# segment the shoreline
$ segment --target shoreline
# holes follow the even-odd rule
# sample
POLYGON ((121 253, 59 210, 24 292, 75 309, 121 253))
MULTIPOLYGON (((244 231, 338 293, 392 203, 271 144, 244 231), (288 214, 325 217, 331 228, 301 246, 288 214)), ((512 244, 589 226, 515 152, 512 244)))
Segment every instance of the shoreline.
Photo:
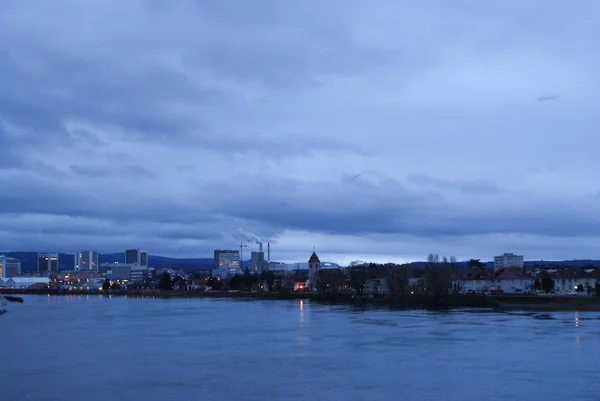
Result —
POLYGON ((423 295, 377 294, 367 294, 359 295, 347 292, 327 293, 295 292, 246 292, 216 291, 204 292, 168 291, 113 290, 107 291, 64 291, 42 290, 12 289, 0 289, 0 295, 51 295, 55 296, 68 295, 82 295, 123 296, 147 298, 149 297, 166 299, 179 298, 222 298, 256 300, 307 300, 327 304, 382 307, 396 310, 409 309, 418 310, 437 309, 476 308, 490 308, 498 310, 555 311, 600 311, 600 296, 527 296, 519 295, 511 296, 501 295, 495 296, 473 295, 451 295, 435 300, 423 295))

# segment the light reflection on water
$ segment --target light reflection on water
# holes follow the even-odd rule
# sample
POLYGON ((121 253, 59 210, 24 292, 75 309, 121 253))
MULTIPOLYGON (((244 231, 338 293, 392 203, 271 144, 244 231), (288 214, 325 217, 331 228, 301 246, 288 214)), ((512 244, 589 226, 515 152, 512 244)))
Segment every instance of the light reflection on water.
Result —
POLYGON ((303 301, 249 301, 218 299, 150 299, 85 296, 57 297, 27 296, 24 304, 10 305, 10 312, 0 317, 0 383, 3 391, 2 400, 207 400, 442 400, 486 399, 535 400, 597 400, 600 341, 600 314, 593 312, 522 312, 496 313, 489 310, 440 312, 371 310, 341 306, 325 306, 303 301))

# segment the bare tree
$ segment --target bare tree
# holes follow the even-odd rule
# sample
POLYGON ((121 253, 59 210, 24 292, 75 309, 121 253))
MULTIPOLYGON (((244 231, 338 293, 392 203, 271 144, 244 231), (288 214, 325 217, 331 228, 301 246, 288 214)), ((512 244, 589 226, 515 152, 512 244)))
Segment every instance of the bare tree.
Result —
POLYGON ((435 264, 439 262, 439 258, 438 254, 429 254, 427 259, 427 263, 431 265, 431 264, 435 264))
POLYGON ((398 294, 405 294, 405 292, 408 287, 409 271, 407 266, 403 265, 388 269, 388 286, 391 293, 398 294))
POLYGON ((439 258, 436 254, 429 254, 427 265, 424 272, 425 274, 425 281, 427 293, 431 295, 436 299, 447 295, 451 286, 451 274, 447 264, 447 258, 444 258, 444 261, 440 263, 439 258))

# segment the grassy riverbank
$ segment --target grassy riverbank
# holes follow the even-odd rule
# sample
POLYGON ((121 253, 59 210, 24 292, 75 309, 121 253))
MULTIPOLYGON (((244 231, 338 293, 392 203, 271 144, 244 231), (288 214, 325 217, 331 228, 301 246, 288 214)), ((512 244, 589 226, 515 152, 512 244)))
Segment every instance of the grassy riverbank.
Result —
POLYGON ((386 307, 394 309, 440 309, 463 308, 493 308, 501 310, 539 310, 543 311, 562 310, 577 310, 600 311, 600 297, 594 296, 507 296, 453 295, 437 299, 433 299, 423 295, 375 294, 358 295, 350 292, 332 293, 286 292, 247 292, 219 291, 203 292, 165 291, 116 290, 102 291, 69 291, 1 289, 0 293, 7 294, 69 295, 104 295, 152 298, 222 298, 266 300, 308 300, 321 303, 332 304, 386 307))

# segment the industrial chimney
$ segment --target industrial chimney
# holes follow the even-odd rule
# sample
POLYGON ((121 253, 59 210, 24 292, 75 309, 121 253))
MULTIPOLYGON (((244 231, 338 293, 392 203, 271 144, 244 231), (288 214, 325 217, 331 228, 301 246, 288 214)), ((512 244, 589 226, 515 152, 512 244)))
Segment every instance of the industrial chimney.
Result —
POLYGON ((268 242, 267 253, 268 253, 267 258, 268 262, 270 263, 271 260, 270 255, 270 242, 268 242))

